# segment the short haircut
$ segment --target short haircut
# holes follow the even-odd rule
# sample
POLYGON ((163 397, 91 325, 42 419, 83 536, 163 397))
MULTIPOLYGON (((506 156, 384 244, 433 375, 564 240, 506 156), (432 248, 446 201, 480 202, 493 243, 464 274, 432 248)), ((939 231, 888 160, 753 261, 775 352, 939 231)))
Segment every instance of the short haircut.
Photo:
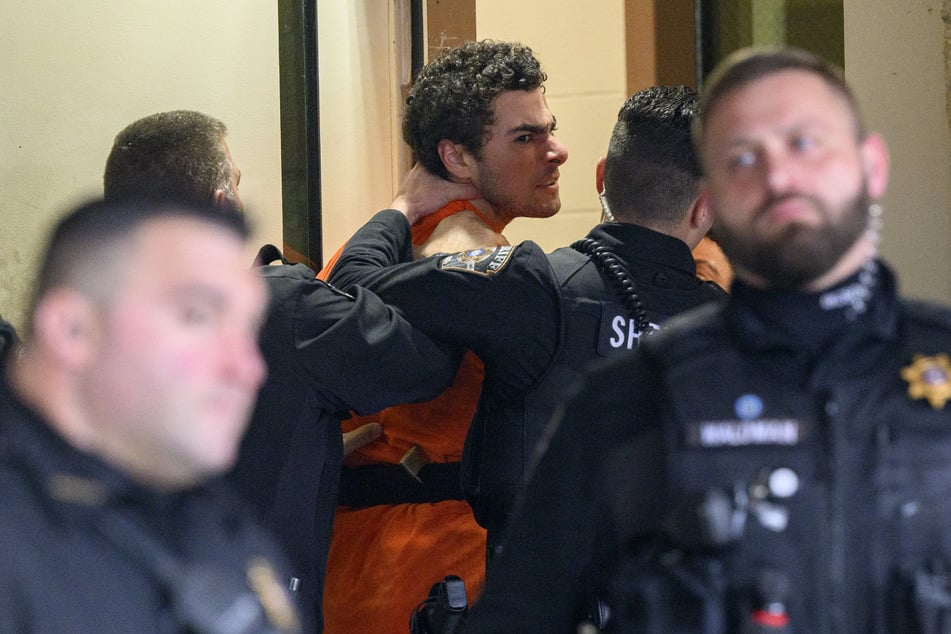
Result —
POLYGON ((443 138, 462 145, 479 159, 483 147, 485 130, 493 121, 493 101, 501 92, 516 90, 530 91, 542 87, 547 78, 530 48, 517 43, 484 40, 479 42, 468 42, 445 52, 425 66, 414 81, 406 101, 402 121, 403 138, 411 148, 415 159, 431 172, 447 179, 448 173, 438 153, 438 144, 443 138))
POLYGON ((243 215, 210 205, 191 205, 142 199, 135 201, 116 203, 97 200, 86 203, 65 215, 52 230, 42 254, 34 290, 31 313, 32 317, 39 301, 52 289, 65 287, 73 289, 100 303, 107 303, 118 273, 130 254, 129 250, 138 231, 149 222, 169 218, 194 219, 223 229, 244 242, 249 238, 249 227, 243 215))
POLYGON ((752 82, 776 73, 796 70, 814 74, 825 82, 830 88, 844 99, 852 115, 856 141, 866 137, 866 129, 857 99, 845 79, 841 69, 819 56, 805 50, 793 47, 777 48, 763 48, 753 47, 738 50, 725 58, 714 70, 705 83, 701 97, 701 113, 694 125, 693 138, 700 154, 703 129, 707 119, 726 95, 752 82))
POLYGON ((669 228, 680 224, 697 194, 701 172, 691 140, 691 126, 697 114, 698 104, 696 91, 686 86, 656 86, 635 93, 621 107, 610 141, 604 169, 604 193, 610 210, 618 220, 669 228))
POLYGON ((195 111, 179 110, 154 114, 135 121, 118 133, 106 162, 103 180, 105 200, 114 202, 141 199, 170 200, 202 205, 211 203, 216 190, 232 191, 232 166, 225 153, 222 141, 228 132, 225 124, 210 116, 195 111))

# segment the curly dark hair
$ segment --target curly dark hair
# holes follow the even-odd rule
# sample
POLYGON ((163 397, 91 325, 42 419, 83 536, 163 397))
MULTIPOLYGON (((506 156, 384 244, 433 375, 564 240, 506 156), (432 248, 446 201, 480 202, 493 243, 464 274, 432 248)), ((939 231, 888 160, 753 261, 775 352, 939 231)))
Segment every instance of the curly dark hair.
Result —
POLYGON ((438 144, 443 138, 461 144, 479 158, 483 146, 485 128, 493 122, 493 99, 503 91, 516 90, 530 91, 542 87, 547 78, 530 48, 517 43, 484 40, 479 42, 469 42, 449 50, 425 66, 416 79, 406 100, 402 123, 403 138, 413 151, 414 158, 430 171, 445 178, 448 173, 438 154, 438 144))

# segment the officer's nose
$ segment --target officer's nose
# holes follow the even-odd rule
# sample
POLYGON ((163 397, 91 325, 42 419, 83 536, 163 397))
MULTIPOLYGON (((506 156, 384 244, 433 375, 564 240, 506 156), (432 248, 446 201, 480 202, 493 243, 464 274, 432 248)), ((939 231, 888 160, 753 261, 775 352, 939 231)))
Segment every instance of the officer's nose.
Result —
POLYGON ((762 162, 765 181, 770 191, 774 193, 785 193, 794 189, 796 182, 796 172, 794 164, 784 153, 774 150, 763 152, 762 162))

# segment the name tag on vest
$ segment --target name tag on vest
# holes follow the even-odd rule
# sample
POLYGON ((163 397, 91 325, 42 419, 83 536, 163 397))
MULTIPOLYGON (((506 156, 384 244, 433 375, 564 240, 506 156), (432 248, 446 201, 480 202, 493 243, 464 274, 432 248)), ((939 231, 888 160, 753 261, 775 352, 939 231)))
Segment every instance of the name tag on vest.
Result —
POLYGON ((756 446, 796 446, 802 443, 807 437, 808 426, 802 421, 794 419, 757 419, 753 420, 729 420, 705 421, 687 424, 685 442, 688 447, 704 449, 756 446))

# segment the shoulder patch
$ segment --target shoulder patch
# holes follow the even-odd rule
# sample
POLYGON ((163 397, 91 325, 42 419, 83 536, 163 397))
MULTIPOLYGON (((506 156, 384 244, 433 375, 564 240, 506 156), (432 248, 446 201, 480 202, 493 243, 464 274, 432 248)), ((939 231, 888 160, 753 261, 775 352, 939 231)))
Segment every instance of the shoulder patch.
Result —
POLYGON ((439 268, 445 270, 451 270, 474 273, 486 276, 491 276, 500 272, 509 262, 514 251, 514 246, 497 246, 490 249, 475 249, 457 253, 443 257, 439 262, 439 268))

